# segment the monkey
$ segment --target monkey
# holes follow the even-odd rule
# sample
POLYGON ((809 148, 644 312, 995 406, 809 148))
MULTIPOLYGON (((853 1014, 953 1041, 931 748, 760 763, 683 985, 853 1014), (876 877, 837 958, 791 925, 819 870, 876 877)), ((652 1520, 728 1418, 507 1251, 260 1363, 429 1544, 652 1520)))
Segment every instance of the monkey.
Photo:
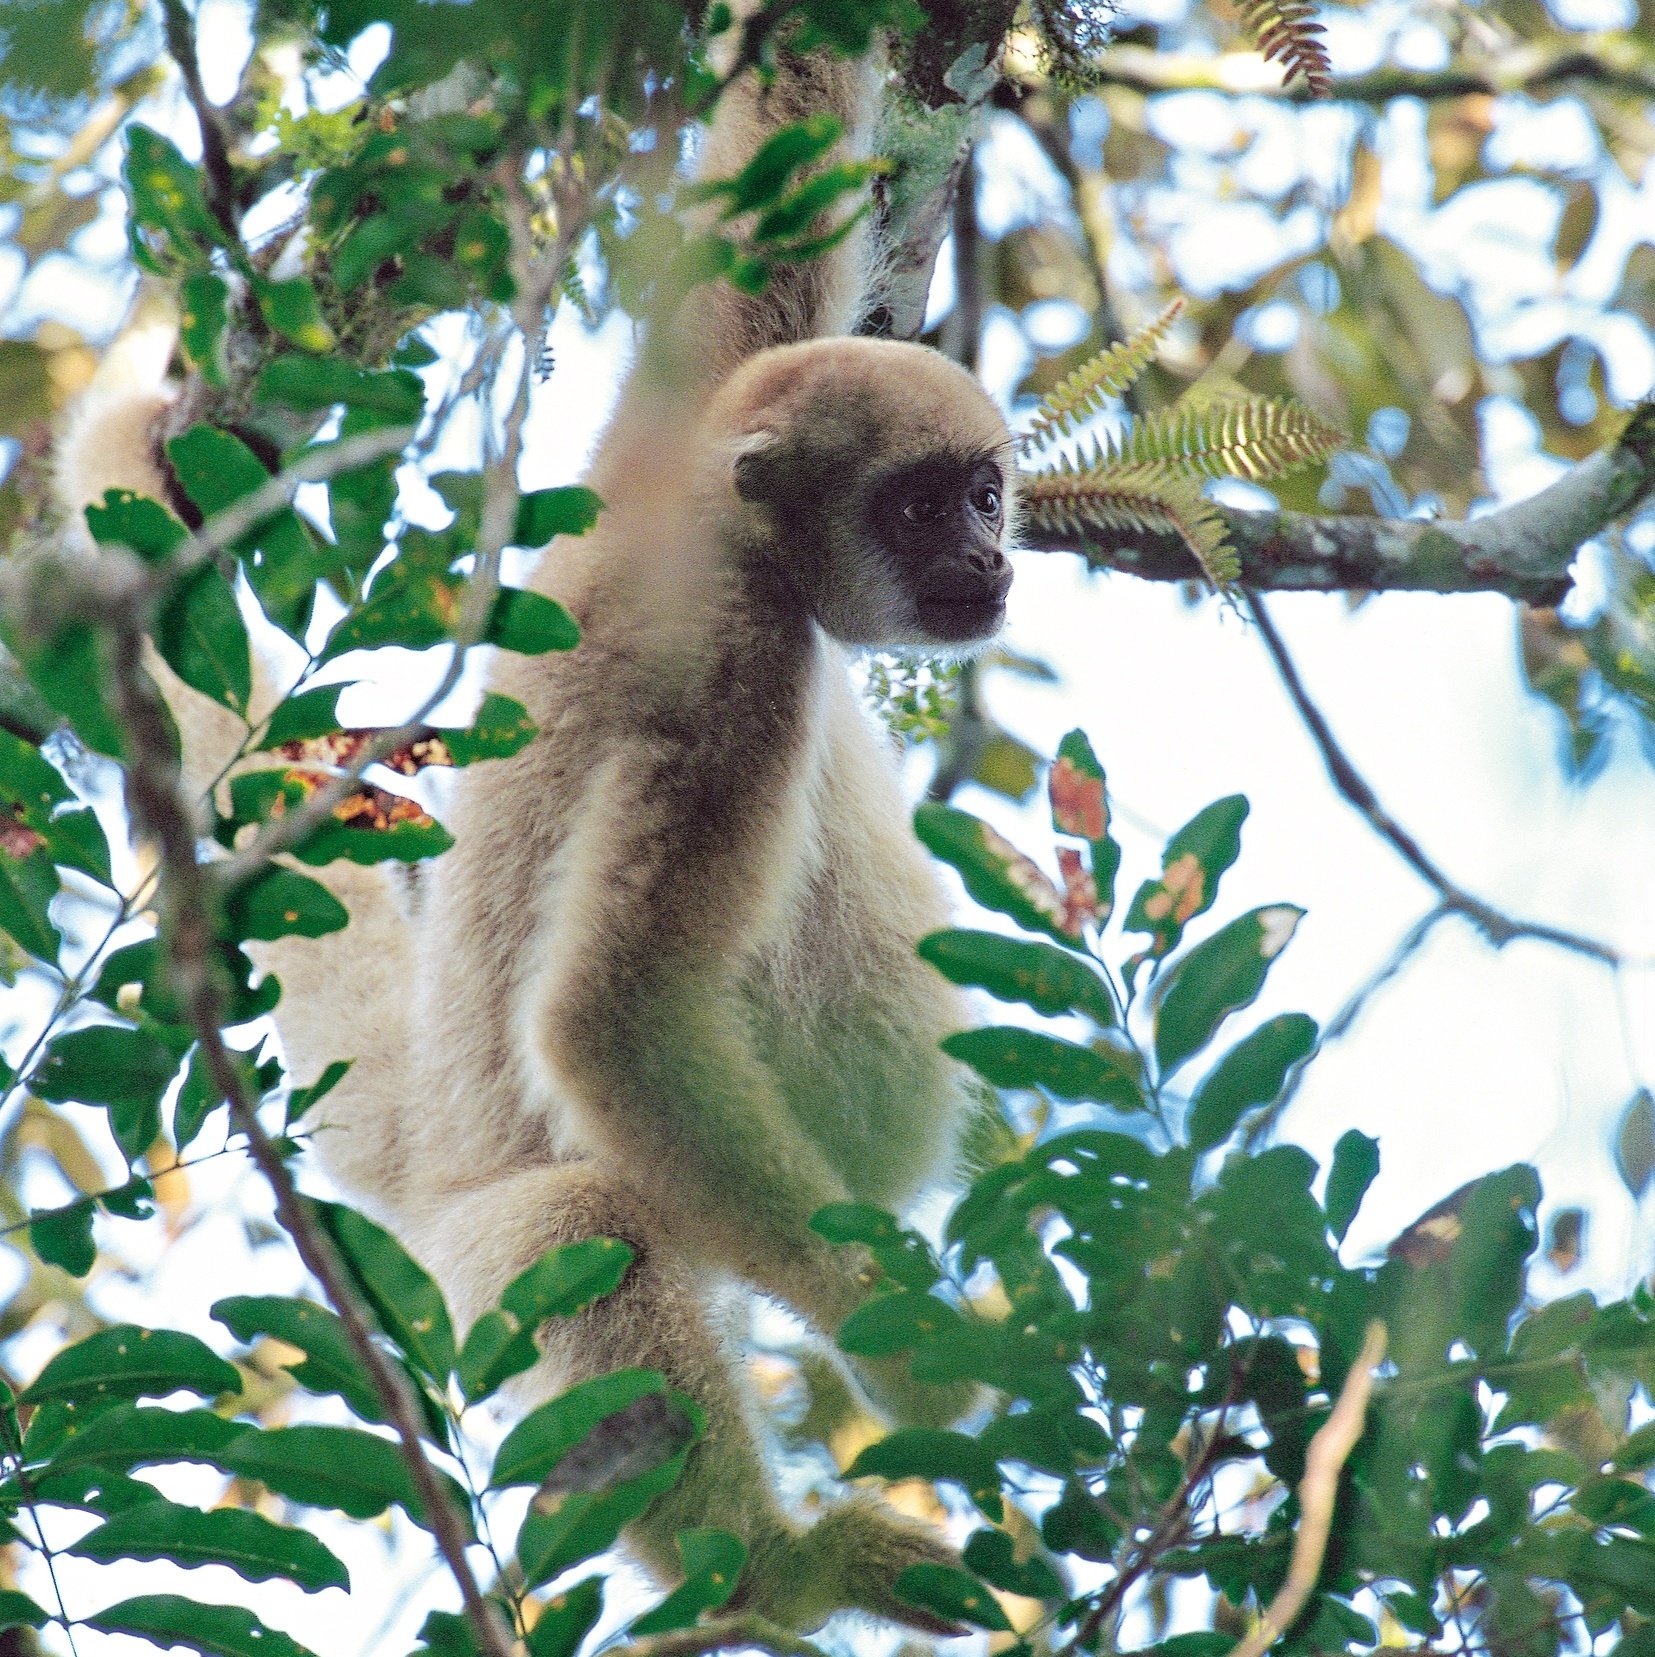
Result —
MULTIPOLYGON (((519 1394, 525 1405, 623 1365, 657 1368, 705 1414, 681 1481, 627 1531, 626 1543, 660 1582, 677 1576, 676 1531, 709 1524, 740 1535, 750 1556, 732 1605, 805 1631, 846 1609, 942 1634, 959 1630, 894 1593, 906 1566, 957 1561, 940 1535, 855 1492, 801 1524, 776 1495, 736 1347, 751 1293, 771 1295, 827 1336, 870 1292, 869 1262, 810 1231, 812 1213, 844 1199, 900 1210, 951 1172, 971 1092, 939 1040, 969 1021, 957 993, 914 954, 915 941, 948 921, 948 900, 912 836, 892 758, 857 700, 846 658, 861 647, 971 651, 995 635, 1005 617, 1017 512, 1012 441, 999 410, 965 370, 923 346, 853 336, 871 258, 855 233, 821 259, 781 268, 758 295, 721 283, 695 290, 642 355, 586 480, 605 504, 595 529, 552 545, 529 584, 570 608, 582 640, 569 654, 499 657, 490 684, 523 703, 540 730, 517 756, 459 772, 448 820, 456 844, 408 886, 384 869, 337 862, 321 872, 353 916, 344 933, 256 946, 284 989, 275 1015, 292 1077, 304 1084, 341 1056, 354 1068, 313 1110, 315 1153, 329 1176, 435 1274, 463 1327, 494 1304, 503 1285, 552 1246, 602 1234, 626 1240, 636 1256, 617 1292, 543 1333, 545 1355, 519 1394)), ((770 79, 750 72, 722 95, 700 171, 729 177, 784 123, 825 110, 860 142, 879 92, 879 65, 783 51, 770 79)), ((894 1419, 943 1424, 970 1404, 970 1389, 921 1387, 895 1358, 854 1366, 873 1405, 894 1419)), ((96 499, 84 455, 64 494, 96 499)), ((190 746, 193 694, 170 684, 190 746)))

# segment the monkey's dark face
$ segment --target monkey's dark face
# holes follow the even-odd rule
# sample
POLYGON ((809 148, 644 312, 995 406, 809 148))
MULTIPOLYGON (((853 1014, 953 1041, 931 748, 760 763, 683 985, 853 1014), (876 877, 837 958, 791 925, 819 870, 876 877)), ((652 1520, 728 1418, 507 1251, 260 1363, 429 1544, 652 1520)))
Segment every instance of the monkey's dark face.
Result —
POLYGON ((870 499, 865 534, 885 554, 911 599, 915 618, 926 642, 960 644, 981 641, 997 632, 1003 621, 1013 574, 1002 547, 1006 529, 1005 483, 998 459, 935 456, 899 469, 878 482, 870 499))

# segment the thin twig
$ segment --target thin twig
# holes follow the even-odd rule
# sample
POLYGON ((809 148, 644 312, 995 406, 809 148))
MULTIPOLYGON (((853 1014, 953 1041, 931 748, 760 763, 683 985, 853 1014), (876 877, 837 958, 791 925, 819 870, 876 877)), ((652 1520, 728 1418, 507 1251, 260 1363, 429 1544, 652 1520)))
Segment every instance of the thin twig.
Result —
POLYGON ((1286 1580, 1257 1625, 1234 1649, 1229 1657, 1261 1657, 1304 1607, 1318 1580, 1331 1529, 1340 1474, 1364 1429, 1367 1405, 1372 1392, 1374 1368, 1385 1358, 1386 1328, 1377 1319, 1369 1324, 1361 1354, 1348 1374, 1329 1419, 1312 1438, 1306 1453, 1306 1470, 1298 1488, 1300 1515, 1286 1580))
POLYGON ((167 50, 178 66, 200 130, 206 202, 230 238, 238 239, 235 186, 224 129, 217 110, 208 99, 201 76, 193 21, 180 0, 163 0, 167 50))
POLYGON ((1568 930, 1511 917, 1455 884, 1429 857, 1411 834, 1386 811, 1374 792, 1338 744, 1325 717, 1307 693, 1300 675, 1258 593, 1248 590, 1244 595, 1248 609, 1295 707, 1320 752, 1336 790, 1438 895, 1443 907, 1470 920, 1496 948, 1522 938, 1548 943, 1617 969, 1625 963, 1620 953, 1602 942, 1568 930))
POLYGON ((164 934, 175 987, 197 1037, 215 1088, 228 1101, 234 1126, 246 1136, 249 1153, 274 1193, 277 1215, 309 1272, 321 1283, 398 1436, 428 1526, 461 1592, 479 1650, 489 1657, 509 1657, 509 1644, 468 1565, 466 1528, 421 1446, 421 1416, 410 1386, 373 1337, 373 1326, 332 1244, 300 1196, 284 1158, 258 1119, 255 1101, 221 1034, 221 999, 213 971, 215 893, 206 868, 197 861, 193 816, 182 800, 164 704, 141 669, 143 630, 135 618, 114 639, 115 705, 132 750, 125 776, 128 810, 137 829, 153 838, 163 872, 164 934))
POLYGON ((617 1649, 617 1657, 697 1657, 701 1654, 728 1650, 747 1649, 762 1651, 774 1657, 826 1657, 821 1647, 758 1615, 744 1615, 717 1620, 632 1641, 617 1649))
MULTIPOLYGON (((1455 912, 1448 904, 1439 902, 1407 931, 1388 957, 1350 996, 1321 1034, 1318 1047, 1323 1048, 1347 1035, 1372 997, 1397 975, 1424 943, 1437 924, 1455 912)), ((1263 1141, 1286 1112, 1300 1088, 1309 1066, 1301 1065, 1294 1068, 1278 1098, 1252 1120, 1244 1137, 1244 1146, 1250 1152, 1263 1141)))

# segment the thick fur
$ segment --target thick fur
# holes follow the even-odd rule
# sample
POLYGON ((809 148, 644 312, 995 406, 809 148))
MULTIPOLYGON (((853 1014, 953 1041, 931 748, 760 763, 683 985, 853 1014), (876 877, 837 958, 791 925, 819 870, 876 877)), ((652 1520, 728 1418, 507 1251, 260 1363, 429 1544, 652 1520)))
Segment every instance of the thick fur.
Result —
MULTIPOLYGON (((827 1334, 866 1296, 865 1263, 808 1231, 815 1209, 849 1197, 899 1209, 949 1171, 966 1095, 937 1042, 966 1021, 955 992, 913 954, 915 939, 947 921, 946 904, 916 843, 886 749, 859 707, 843 660, 846 643, 943 643, 918 620, 912 585, 869 531, 877 482, 939 455, 1012 469, 1004 422, 966 374, 929 351, 891 343, 833 337, 855 318, 863 257, 854 238, 827 260, 788 269, 758 298, 721 287, 696 294, 628 391, 589 478, 607 506, 594 533, 550 548, 535 585, 570 605, 584 636, 570 655, 499 660, 493 685, 525 702, 541 733, 518 757, 461 772, 449 821, 458 843, 410 886, 387 871, 336 864, 325 875, 353 914, 345 934, 266 947, 261 958, 284 984, 277 1020, 296 1080, 348 1056, 356 1067, 318 1109, 316 1148, 329 1173, 436 1273, 463 1323, 492 1305, 505 1282, 552 1245, 602 1233, 626 1238, 639 1256, 621 1289, 575 1322, 553 1326, 526 1400, 620 1365, 656 1366, 703 1407, 709 1424, 681 1482, 628 1536, 663 1581, 678 1573, 672 1536, 688 1524, 735 1530, 752 1552, 739 1603, 803 1629, 848 1606, 940 1630, 891 1591, 906 1565, 954 1557, 935 1534, 861 1495, 800 1526, 773 1493, 735 1343, 747 1291, 771 1293, 827 1334)), ((864 131, 874 82, 867 67, 808 57, 726 96, 703 165, 714 176, 733 173, 776 125, 825 108, 864 131)), ((913 1384, 900 1362, 860 1371, 874 1401, 903 1419, 948 1420, 966 1397, 913 1384)), ((188 692, 178 695, 188 741, 215 742, 188 692)))

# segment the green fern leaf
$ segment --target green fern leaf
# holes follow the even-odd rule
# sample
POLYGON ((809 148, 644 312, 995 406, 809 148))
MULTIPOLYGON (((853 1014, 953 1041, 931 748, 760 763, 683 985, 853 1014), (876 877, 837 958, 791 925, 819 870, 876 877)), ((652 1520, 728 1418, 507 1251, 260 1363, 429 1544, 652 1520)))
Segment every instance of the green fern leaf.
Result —
POLYGON ((1224 592, 1241 578, 1240 560, 1226 537, 1224 520, 1213 503, 1204 498, 1198 477, 1155 461, 1129 462, 1095 453, 1083 462, 1063 461, 1046 470, 1020 475, 1018 495, 1023 520, 1027 525, 1057 533, 1083 534, 1090 527, 1129 533, 1176 534, 1214 586, 1224 592))
POLYGON ((1035 412, 1032 425, 1020 440, 1020 453, 1028 454, 1069 434, 1101 408, 1106 398, 1122 393, 1141 376, 1155 356, 1169 328, 1183 308, 1183 298, 1175 299, 1155 321, 1133 333, 1128 339, 1102 351, 1072 373, 1046 396, 1035 412))
POLYGON ((1348 441, 1346 435, 1307 408, 1291 400, 1255 398, 1195 406, 1182 403, 1139 419, 1110 446, 1108 458, 1130 464, 1162 463, 1177 471, 1196 473, 1206 477, 1232 476, 1263 484, 1325 458, 1348 441))

